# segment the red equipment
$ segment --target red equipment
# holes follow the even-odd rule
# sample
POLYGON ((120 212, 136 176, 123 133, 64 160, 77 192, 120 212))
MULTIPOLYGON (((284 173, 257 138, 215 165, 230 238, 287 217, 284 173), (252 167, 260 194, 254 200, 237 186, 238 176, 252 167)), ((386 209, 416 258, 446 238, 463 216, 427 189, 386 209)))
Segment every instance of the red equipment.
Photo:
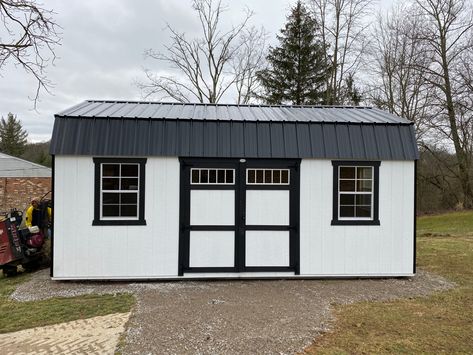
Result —
POLYGON ((10 222, 7 218, 3 221, 0 221, 0 266, 22 258, 23 255, 20 240, 17 229, 15 224, 10 222))
POLYGON ((25 270, 33 270, 38 266, 43 256, 42 247, 44 243, 44 237, 42 233, 30 233, 29 229, 17 229, 21 222, 22 216, 19 211, 12 211, 5 216, 7 217, 0 221, 0 268, 6 276, 12 276, 17 274, 17 266, 21 264, 25 270))

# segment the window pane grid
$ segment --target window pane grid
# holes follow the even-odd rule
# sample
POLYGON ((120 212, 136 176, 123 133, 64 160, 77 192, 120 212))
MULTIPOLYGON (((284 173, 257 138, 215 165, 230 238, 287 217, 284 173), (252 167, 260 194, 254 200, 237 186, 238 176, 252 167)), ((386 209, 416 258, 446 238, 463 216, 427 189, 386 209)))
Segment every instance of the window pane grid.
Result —
POLYGON ((139 164, 121 163, 112 164, 104 163, 101 166, 101 190, 100 199, 101 207, 100 211, 102 219, 106 220, 111 219, 138 219, 139 203, 139 164))
POLYGON ((246 174, 246 183, 249 185, 289 185, 290 181, 290 173, 289 169, 247 169, 246 174))
POLYGON ((339 166, 338 196, 339 206, 338 211, 339 219, 364 219, 368 220, 373 218, 373 168, 364 166, 360 167, 352 166, 339 166))
POLYGON ((234 169, 210 169, 192 168, 190 172, 190 181, 191 185, 234 185, 234 169))

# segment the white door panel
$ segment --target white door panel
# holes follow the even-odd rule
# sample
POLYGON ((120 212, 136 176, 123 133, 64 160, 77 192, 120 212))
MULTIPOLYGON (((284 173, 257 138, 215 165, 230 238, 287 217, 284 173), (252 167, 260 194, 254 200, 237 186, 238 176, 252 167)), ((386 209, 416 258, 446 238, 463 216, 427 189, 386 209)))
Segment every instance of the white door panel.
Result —
POLYGON ((246 225, 289 225, 289 190, 246 190, 246 225))
POLYGON ((190 231, 190 254, 189 267, 234 267, 234 231, 190 231))
POLYGON ((261 162, 262 167, 255 166, 255 161, 248 162, 233 160, 212 167, 210 159, 208 168, 200 159, 195 161, 190 160, 184 169, 186 178, 184 193, 189 193, 185 198, 188 210, 184 215, 181 238, 182 246, 180 256, 183 261, 182 271, 204 272, 259 272, 271 270, 295 270, 296 261, 291 258, 291 248, 297 244, 295 229, 298 224, 297 217, 292 220, 291 205, 297 203, 297 197, 294 193, 297 180, 296 171, 277 162, 274 169, 268 161, 261 162), (224 177, 220 172, 225 171, 224 177))
POLYGON ((255 266, 289 266, 289 231, 246 231, 246 266, 250 267, 255 266))
POLYGON ((191 190, 190 197, 190 225, 234 225, 235 221, 235 192, 232 190, 191 190))

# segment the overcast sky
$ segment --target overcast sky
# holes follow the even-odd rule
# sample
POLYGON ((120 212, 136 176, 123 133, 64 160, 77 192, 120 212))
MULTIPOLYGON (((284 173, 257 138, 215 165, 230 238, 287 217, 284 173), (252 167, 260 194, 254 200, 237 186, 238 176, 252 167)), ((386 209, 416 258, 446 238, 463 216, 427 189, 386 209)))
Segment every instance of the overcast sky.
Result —
MULTIPOLYGON (((55 114, 86 99, 140 100, 140 90, 132 83, 143 78, 143 68, 166 70, 164 65, 143 57, 143 51, 148 48, 160 49, 169 39, 165 27, 167 23, 191 36, 199 29, 199 22, 192 10, 190 0, 143 0, 139 1, 123 0, 44 0, 44 7, 56 11, 55 20, 62 28, 62 45, 56 48, 57 59, 54 66, 50 66, 47 71, 49 77, 55 84, 51 95, 43 91, 36 112, 31 99, 35 93, 36 83, 23 70, 12 65, 6 66, 0 71, 0 114, 4 117, 10 112, 16 114, 29 134, 29 141, 44 141, 50 139, 55 114)), ((224 18, 227 24, 236 23, 242 18, 245 6, 255 12, 250 24, 257 26, 264 26, 273 42, 277 32, 284 24, 286 14, 295 0, 227 0, 228 8, 224 18)), ((386 7, 391 1, 385 0, 381 4, 386 7)))

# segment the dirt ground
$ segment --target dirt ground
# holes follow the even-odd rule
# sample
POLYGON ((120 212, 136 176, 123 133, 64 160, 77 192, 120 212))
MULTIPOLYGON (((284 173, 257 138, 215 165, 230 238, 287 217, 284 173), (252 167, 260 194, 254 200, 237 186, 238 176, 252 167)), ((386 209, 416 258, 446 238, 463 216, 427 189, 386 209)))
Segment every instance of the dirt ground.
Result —
POLYGON ((422 296, 454 286, 441 277, 421 271, 414 278, 394 279, 329 280, 199 281, 125 283, 119 282, 65 282, 51 281, 44 270, 34 275, 30 281, 22 285, 12 294, 12 298, 21 301, 40 299, 57 296, 73 296, 81 294, 131 292, 136 295, 137 304, 127 325, 125 344, 121 351, 125 354, 289 354, 303 350, 322 332, 329 330, 332 320, 331 305, 337 303, 350 303, 365 300, 390 300, 398 298, 422 296))

